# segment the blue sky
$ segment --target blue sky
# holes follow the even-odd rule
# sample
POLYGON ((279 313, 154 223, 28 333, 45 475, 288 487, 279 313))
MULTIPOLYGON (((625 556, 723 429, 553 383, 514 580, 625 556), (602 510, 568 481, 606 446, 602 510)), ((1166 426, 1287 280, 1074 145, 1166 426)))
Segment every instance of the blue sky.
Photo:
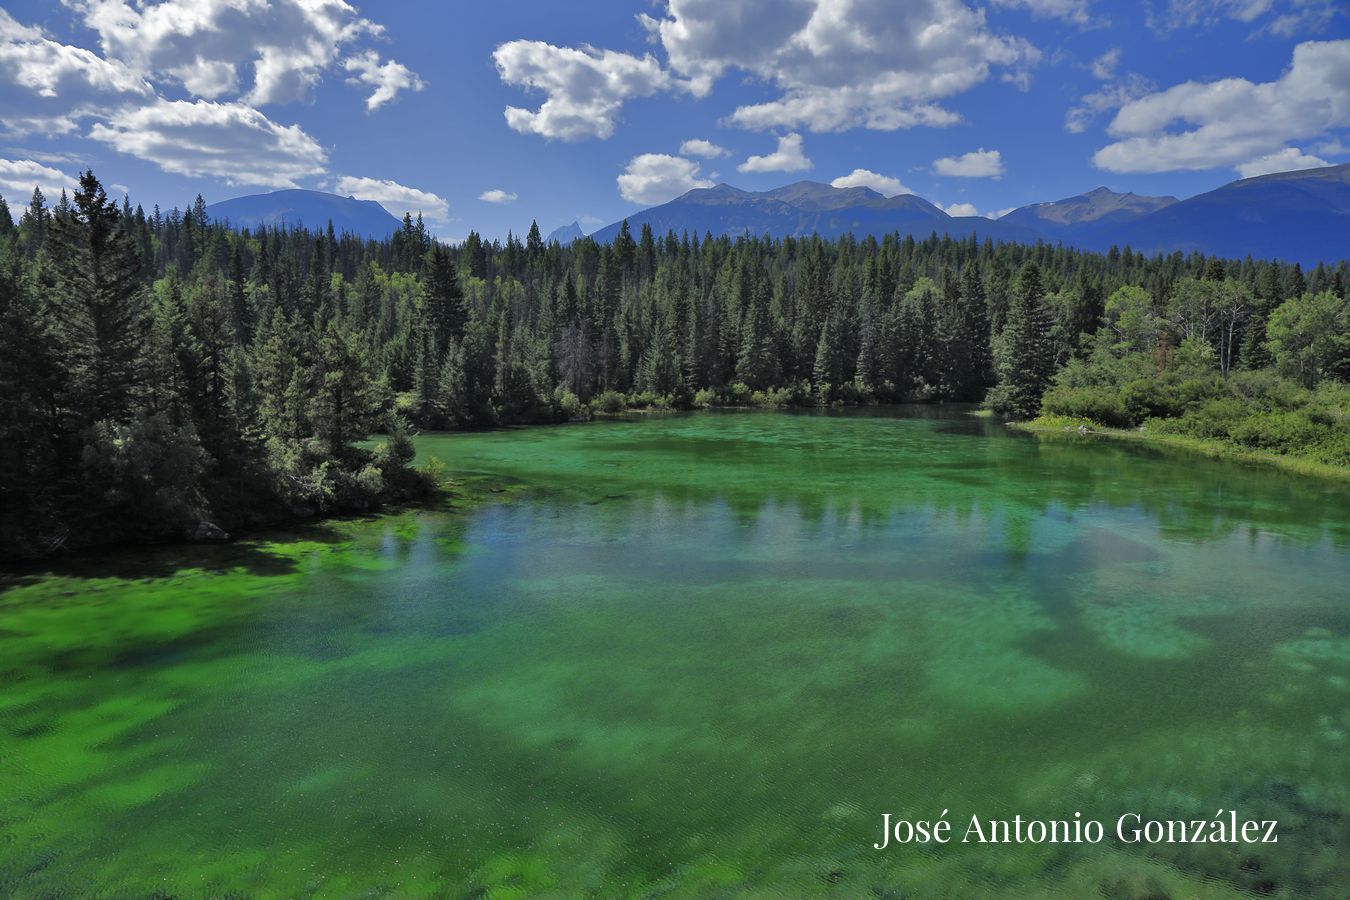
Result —
POLYGON ((1335 0, 994 0, 981 4, 942 0, 657 0, 454 4, 421 0, 355 4, 336 0, 8 0, 0 11, 0 194, 19 207, 37 183, 52 194, 87 165, 142 205, 186 206, 199 191, 209 201, 287 186, 326 189, 381 201, 393 211, 422 210, 437 235, 460 240, 471 228, 497 238, 537 220, 545 232, 578 218, 588 231, 694 187, 723 181, 757 191, 804 178, 916 193, 965 214, 989 214, 1102 186, 1148 194, 1194 195, 1244 175, 1350 161, 1350 7, 1335 0))

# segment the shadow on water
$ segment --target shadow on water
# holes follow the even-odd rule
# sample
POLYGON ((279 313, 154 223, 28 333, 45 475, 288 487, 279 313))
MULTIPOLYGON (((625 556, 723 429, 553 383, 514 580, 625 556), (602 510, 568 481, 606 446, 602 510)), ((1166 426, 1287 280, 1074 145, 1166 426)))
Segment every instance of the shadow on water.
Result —
POLYGON ((283 527, 272 527, 253 530, 232 540, 215 543, 195 543, 187 542, 89 550, 54 556, 41 560, 0 564, 0 596, 8 589, 33 584, 54 576, 82 579, 150 580, 169 577, 187 570, 217 573, 240 571, 263 577, 291 575, 297 571, 295 558, 272 549, 275 545, 293 543, 338 544, 349 538, 339 527, 340 523, 376 523, 384 517, 381 513, 369 513, 283 527))

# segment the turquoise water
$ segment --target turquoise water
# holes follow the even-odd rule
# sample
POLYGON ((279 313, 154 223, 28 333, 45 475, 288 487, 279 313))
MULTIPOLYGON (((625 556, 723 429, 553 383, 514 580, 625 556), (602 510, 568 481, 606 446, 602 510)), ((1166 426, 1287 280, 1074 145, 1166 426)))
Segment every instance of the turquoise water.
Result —
POLYGON ((589 425, 419 438, 421 454, 441 458, 462 485, 448 504, 213 547, 112 554, 7 580, 0 607, 0 896, 357 896, 1322 896, 1350 896, 1350 496, 1332 483, 1130 446, 1024 436, 959 411, 920 408, 822 414, 708 413, 589 425), (1116 818, 1211 819, 1219 809, 1278 823, 1279 844, 1124 844, 1114 838, 1116 818), (969 819, 1072 819, 1076 811, 1107 826, 1101 844, 961 844, 969 819), (947 810, 957 841, 877 850, 883 815, 931 820, 947 810))

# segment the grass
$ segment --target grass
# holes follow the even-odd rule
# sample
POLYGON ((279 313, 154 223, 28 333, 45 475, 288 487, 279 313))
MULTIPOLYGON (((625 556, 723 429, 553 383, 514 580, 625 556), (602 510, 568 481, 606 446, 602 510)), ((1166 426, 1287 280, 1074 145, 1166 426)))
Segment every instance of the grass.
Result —
POLYGON ((1267 465, 1298 474, 1350 482, 1350 468, 1294 456, 1273 453, 1246 448, 1225 440, 1150 432, 1144 429, 1124 429, 1105 427, 1087 418, 1050 414, 1025 422, 1008 423, 1016 429, 1038 434, 1069 434, 1102 437, 1177 448, 1214 458, 1267 465))

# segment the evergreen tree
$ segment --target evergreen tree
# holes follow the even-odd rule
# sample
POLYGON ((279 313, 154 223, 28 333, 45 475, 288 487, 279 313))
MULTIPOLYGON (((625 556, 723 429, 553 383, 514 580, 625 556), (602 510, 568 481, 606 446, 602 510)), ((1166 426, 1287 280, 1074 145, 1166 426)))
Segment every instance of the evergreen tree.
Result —
POLYGON ((47 298, 59 326, 58 343, 71 383, 73 412, 79 422, 86 425, 105 419, 124 423, 132 417, 136 395, 143 378, 143 353, 149 325, 139 255, 117 209, 91 171, 83 173, 73 204, 52 217, 48 242, 52 260, 53 287, 47 298))
POLYGON ((989 395, 988 402, 991 408, 1000 415, 1016 418, 1032 418, 1039 412, 1042 397, 1054 373, 1054 350, 1049 337, 1049 322, 1043 302, 1043 290, 1039 266, 1029 261, 1022 268, 1013 289, 1007 322, 998 345, 997 365, 999 382, 989 395))

